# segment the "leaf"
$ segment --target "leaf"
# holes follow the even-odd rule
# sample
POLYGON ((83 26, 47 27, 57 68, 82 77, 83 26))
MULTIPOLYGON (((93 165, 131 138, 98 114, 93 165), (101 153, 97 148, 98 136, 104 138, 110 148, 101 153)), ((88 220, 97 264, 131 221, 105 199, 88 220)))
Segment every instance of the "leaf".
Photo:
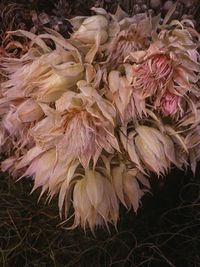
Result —
POLYGON ((96 102, 98 106, 105 118, 106 118, 113 124, 111 125, 115 125, 114 119, 116 115, 116 112, 112 104, 104 99, 102 98, 101 100, 97 100, 96 102))
POLYGON ((89 84, 90 83, 95 79, 96 71, 92 64, 88 64, 86 67, 86 82, 89 84))
POLYGON ((177 1, 176 3, 172 5, 172 6, 169 10, 165 16, 164 20, 163 21, 162 25, 166 25, 169 20, 175 11, 177 6, 177 1))

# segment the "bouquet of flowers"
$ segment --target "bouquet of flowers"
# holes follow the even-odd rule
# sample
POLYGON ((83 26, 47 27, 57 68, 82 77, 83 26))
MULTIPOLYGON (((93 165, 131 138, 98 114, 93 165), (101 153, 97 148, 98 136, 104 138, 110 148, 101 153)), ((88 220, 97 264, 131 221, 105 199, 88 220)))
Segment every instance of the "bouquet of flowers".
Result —
POLYGON ((68 40, 52 29, 46 29, 46 33, 36 35, 30 32, 18 30, 10 34, 30 39, 29 50, 19 58, 1 57, 0 62, 1 83, 0 88, 0 134, 1 152, 7 157, 1 163, 1 171, 8 171, 18 179, 29 176, 34 180, 33 191, 41 186, 41 197, 45 192, 49 201, 58 194, 58 203, 61 217, 67 217, 71 206, 73 207, 74 222, 71 228, 81 225, 84 229, 88 227, 93 231, 98 226, 113 224, 116 225, 119 217, 119 206, 121 202, 128 210, 132 208, 136 212, 145 193, 150 191, 149 177, 153 172, 159 177, 164 176, 175 166, 181 169, 191 168, 194 173, 200 157, 200 88, 198 84, 200 72, 199 53, 200 34, 195 31, 193 23, 187 19, 180 21, 175 20, 169 21, 173 8, 169 11, 163 21, 160 16, 153 16, 149 13, 142 13, 130 17, 118 7, 116 14, 108 14, 103 8, 92 8, 96 15, 88 17, 76 17, 70 20, 74 30, 68 40))

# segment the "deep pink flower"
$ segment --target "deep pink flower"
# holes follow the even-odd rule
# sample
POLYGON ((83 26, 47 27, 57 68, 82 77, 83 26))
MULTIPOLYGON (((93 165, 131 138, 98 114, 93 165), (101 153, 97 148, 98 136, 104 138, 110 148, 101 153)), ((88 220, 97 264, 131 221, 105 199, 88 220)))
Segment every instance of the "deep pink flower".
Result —
POLYGON ((179 101, 180 97, 167 91, 161 100, 161 109, 162 113, 166 116, 174 115, 177 112, 178 108, 179 101))

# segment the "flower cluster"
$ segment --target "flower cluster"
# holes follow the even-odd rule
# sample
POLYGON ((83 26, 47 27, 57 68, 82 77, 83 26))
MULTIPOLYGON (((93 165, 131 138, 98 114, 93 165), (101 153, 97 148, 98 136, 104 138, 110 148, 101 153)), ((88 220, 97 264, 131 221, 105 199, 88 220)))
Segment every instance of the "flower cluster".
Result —
POLYGON ((189 20, 168 22, 166 17, 161 24, 160 16, 153 17, 149 14, 140 14, 130 17, 119 8, 114 16, 99 8, 94 8, 96 15, 89 17, 76 17, 70 20, 74 30, 70 38, 66 39, 56 32, 50 29, 44 34, 37 35, 21 30, 14 31, 12 34, 29 38, 31 42, 29 50, 20 58, 2 57, 0 61, 0 71, 4 76, 1 82, 0 93, 0 135, 1 151, 7 157, 1 163, 1 169, 19 178, 30 176, 34 179, 33 192, 37 187, 42 187, 41 196, 46 192, 49 200, 58 194, 58 203, 61 216, 68 217, 70 205, 74 208, 74 221, 72 228, 81 225, 84 229, 89 226, 92 231, 98 226, 107 225, 112 222, 116 227, 119 216, 119 204, 137 211, 143 195, 150 190, 149 178, 153 172, 159 177, 165 175, 175 166, 181 169, 191 166, 194 173, 200 157, 200 89, 198 85, 200 72, 200 68, 198 48, 200 37, 189 20))

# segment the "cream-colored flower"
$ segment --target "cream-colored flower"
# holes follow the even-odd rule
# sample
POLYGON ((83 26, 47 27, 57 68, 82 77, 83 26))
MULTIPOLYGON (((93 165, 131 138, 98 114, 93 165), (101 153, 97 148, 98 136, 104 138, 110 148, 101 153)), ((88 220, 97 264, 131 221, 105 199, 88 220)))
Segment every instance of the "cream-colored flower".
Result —
MULTIPOLYGON (((2 68, 8 77, 8 80, 1 84, 3 97, 12 100, 26 97, 30 97, 42 102, 49 103, 56 100, 65 92, 72 89, 81 78, 82 80, 84 73, 84 67, 81 61, 80 55, 77 49, 70 44, 61 37, 56 37, 52 34, 46 34, 46 38, 52 39, 55 43, 57 49, 52 51, 44 42, 41 37, 35 35, 30 37, 39 45, 35 48, 31 48, 22 58, 18 59, 7 58, 3 59, 2 68), (66 47, 68 51, 64 49, 66 47), (35 41, 39 40, 38 43, 35 41)), ((28 32, 23 32, 22 35, 29 36, 28 32)))
POLYGON ((153 127, 143 125, 135 126, 135 130, 129 131, 128 135, 125 126, 122 130, 120 137, 124 148, 127 152, 131 160, 141 172, 145 173, 151 171, 155 172, 158 175, 162 175, 166 174, 169 170, 172 164, 173 164, 180 168, 181 168, 184 162, 180 163, 175 150, 175 145, 184 146, 183 140, 177 135, 175 131, 171 128, 166 127, 165 131, 161 132, 161 131, 153 127))
POLYGON ((159 17, 155 17, 151 18, 144 15, 145 14, 141 14, 128 19, 126 17, 119 21, 120 31, 113 37, 111 42, 108 48, 108 57, 107 61, 110 66, 113 67, 117 64, 123 63, 124 61, 132 52, 144 50, 148 48, 150 44, 150 38, 152 31, 156 31, 159 21, 159 17))
POLYGON ((125 75, 122 75, 120 71, 114 70, 110 72, 108 76, 109 88, 112 94, 112 97, 117 109, 119 112, 120 118, 123 123, 134 119, 141 118, 146 112, 146 106, 145 99, 143 99, 137 91, 135 91, 133 86, 132 85, 133 79, 132 70, 132 66, 129 64, 124 64, 125 75))
POLYGON ((150 184, 147 178, 143 177, 145 176, 135 168, 126 169, 128 168, 122 163, 120 163, 120 165, 116 167, 112 168, 112 183, 113 185, 118 198, 122 202, 125 207, 132 207, 135 212, 138 210, 140 201, 145 192, 146 191, 150 189, 150 184), (143 187, 142 189, 139 184, 140 183, 141 183, 143 187))
POLYGON ((185 115, 175 124, 173 128, 169 126, 165 127, 167 131, 171 136, 172 137, 174 142, 177 144, 176 147, 180 147, 179 152, 177 148, 179 160, 179 162, 187 169, 189 166, 193 172, 193 174, 195 174, 197 165, 200 159, 199 147, 200 143, 200 137, 199 133, 200 129, 199 125, 200 121, 200 110, 198 105, 197 104, 197 109, 194 111, 196 112, 192 111, 189 112, 185 115))
POLYGON ((85 19, 80 26, 77 31, 74 32, 73 37, 73 38, 77 39, 83 43, 86 44, 94 44, 96 41, 97 36, 99 35, 100 43, 102 44, 106 42, 108 38, 108 21, 106 17, 102 15, 95 15, 85 19))
MULTIPOLYGON (((56 148, 52 148, 48 150, 43 150, 40 146, 35 146, 29 150, 25 155, 18 159, 15 165, 15 171, 19 171, 25 169, 26 167, 26 171, 20 177, 32 176, 34 180, 34 186, 32 192, 39 187, 43 188, 42 189, 40 197, 47 191, 49 201, 54 196, 59 193, 59 199, 58 203, 61 217, 62 216, 63 208, 65 208, 65 214, 67 217, 68 208, 71 204, 64 200, 66 199, 68 194, 68 190, 70 190, 70 182, 74 179, 76 170, 78 168, 79 164, 78 160, 72 160, 67 161, 57 156, 56 148)), ((5 162, 3 166, 5 167, 9 167, 9 162, 5 162)))
POLYGON ((82 179, 78 180, 74 186, 73 195, 74 219, 74 223, 72 227, 76 227, 80 225, 85 229, 88 224, 92 232, 96 226, 103 226, 105 223, 108 228, 108 223, 112 223, 116 226, 118 220, 119 214, 119 204, 115 193, 112 185, 108 179, 100 173, 96 171, 92 170, 86 170, 85 174, 82 179))
POLYGON ((55 148, 50 149, 46 152, 39 147, 33 147, 17 164, 16 169, 20 169, 29 166, 23 176, 32 176, 34 179, 34 186, 32 191, 39 187, 42 187, 41 196, 46 190, 50 201, 54 195, 59 194, 59 207, 61 218, 64 211, 65 218, 67 217, 69 208, 72 200, 74 211, 74 222, 71 228, 81 225, 84 229, 89 226, 92 231, 98 226, 103 226, 109 222, 116 225, 119 217, 119 204, 113 186, 107 177, 96 171, 91 169, 86 169, 85 171, 79 166, 79 162, 76 160, 67 162, 61 158, 57 158, 55 148))
POLYGON ((48 53, 30 60, 33 62, 21 64, 16 62, 7 63, 6 65, 7 69, 10 73, 9 80, 2 84, 2 88, 4 96, 9 99, 14 99, 22 97, 31 97, 39 101, 48 103, 57 100, 62 94, 68 90, 73 88, 78 80, 80 80, 83 76, 84 67, 81 63, 77 63, 72 59, 68 62, 63 62, 62 57, 58 51, 48 53), (10 70, 10 64, 14 65, 10 70))

